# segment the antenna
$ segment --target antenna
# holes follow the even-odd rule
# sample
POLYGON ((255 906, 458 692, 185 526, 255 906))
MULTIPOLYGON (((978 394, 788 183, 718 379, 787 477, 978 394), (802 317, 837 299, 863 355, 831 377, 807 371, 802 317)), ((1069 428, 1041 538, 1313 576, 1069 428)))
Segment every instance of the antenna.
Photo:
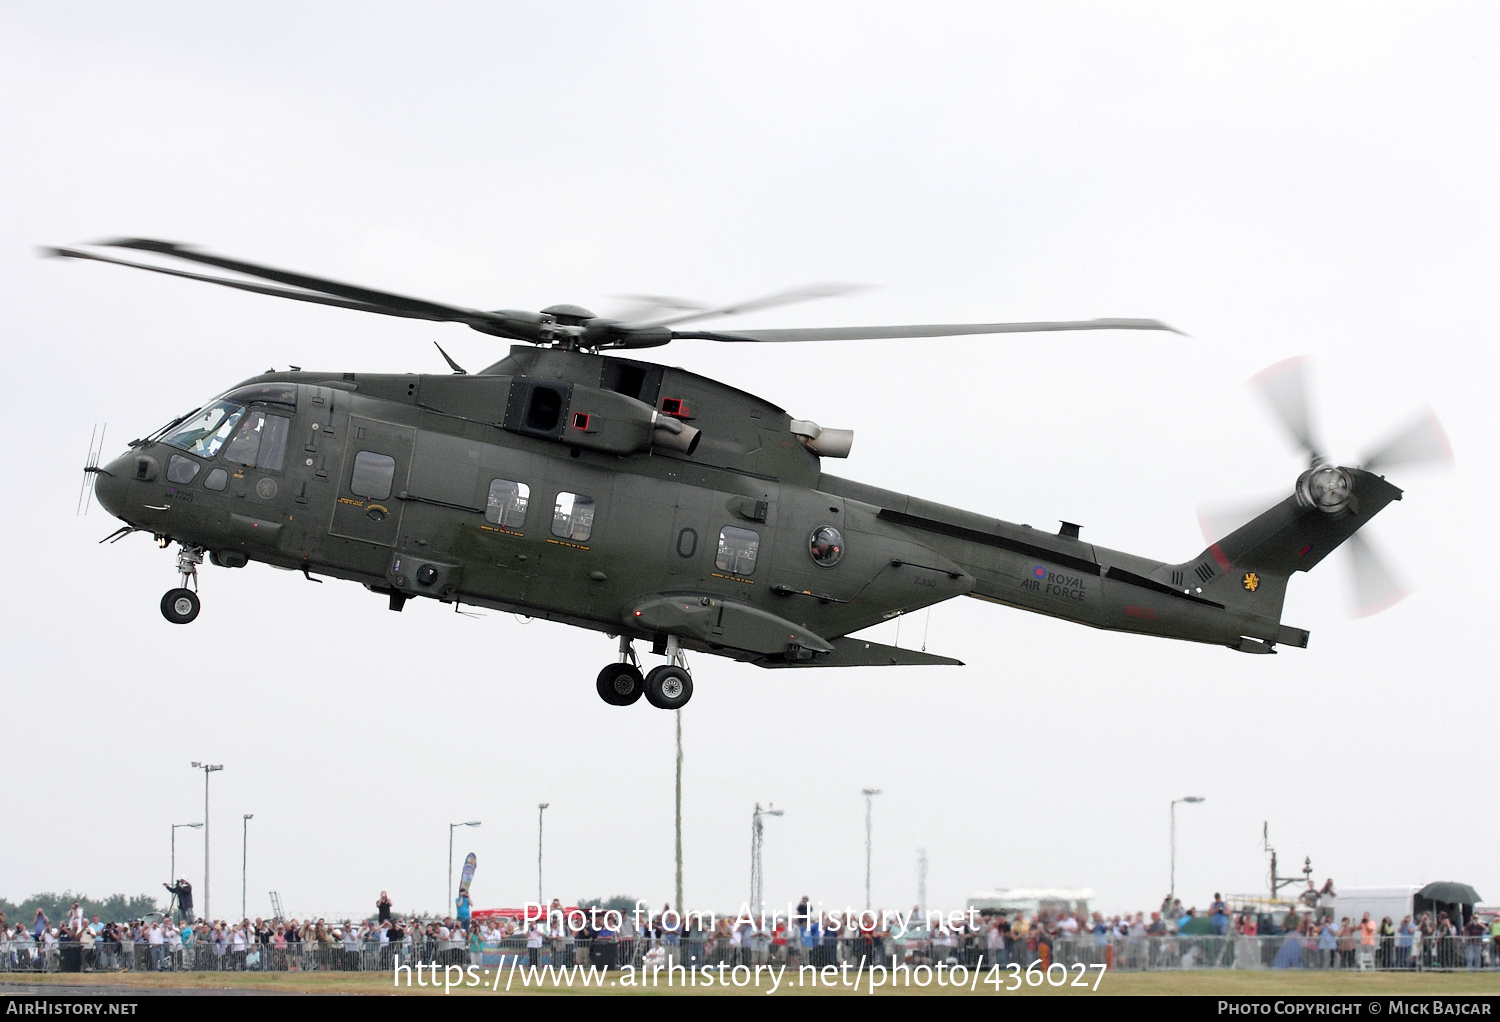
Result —
POLYGON ((92 489, 89 485, 89 475, 101 472, 99 465, 107 429, 107 422, 101 429, 96 422, 91 433, 86 461, 83 471, 84 475, 75 515, 86 515, 91 505, 92 489))

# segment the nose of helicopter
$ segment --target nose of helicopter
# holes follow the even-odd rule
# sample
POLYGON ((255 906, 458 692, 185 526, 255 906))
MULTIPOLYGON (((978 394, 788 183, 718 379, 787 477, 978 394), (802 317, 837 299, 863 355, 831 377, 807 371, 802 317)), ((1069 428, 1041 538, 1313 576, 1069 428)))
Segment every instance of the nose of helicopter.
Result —
POLYGON ((116 517, 123 517, 121 513, 125 505, 128 486, 135 470, 134 457, 128 454, 115 459, 100 469, 95 477, 95 497, 99 504, 116 517))

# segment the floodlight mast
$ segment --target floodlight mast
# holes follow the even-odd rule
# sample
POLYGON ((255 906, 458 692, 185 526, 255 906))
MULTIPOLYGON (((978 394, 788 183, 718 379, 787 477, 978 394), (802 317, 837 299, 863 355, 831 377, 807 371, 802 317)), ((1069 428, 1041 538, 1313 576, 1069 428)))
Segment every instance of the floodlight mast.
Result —
POLYGON ((549 807, 550 803, 538 803, 538 907, 544 906, 543 895, 543 817, 545 809, 549 807))
POLYGON ((205 775, 205 807, 203 827, 205 832, 204 843, 203 909, 203 918, 212 919, 210 907, 210 857, 209 774, 224 769, 222 764, 216 765, 198 761, 192 761, 191 766, 196 769, 202 769, 205 775))
POLYGON ((865 842, 866 850, 865 907, 868 911, 871 907, 871 871, 872 849, 872 804, 873 796, 880 794, 881 789, 863 788, 862 793, 866 801, 866 838, 865 842))
POLYGON ((763 816, 779 817, 784 815, 784 811, 775 809, 771 803, 764 809, 756 802, 752 816, 751 872, 750 907, 752 912, 756 912, 763 904, 763 877, 762 856, 763 834, 763 816))
POLYGON ((248 822, 253 818, 253 814, 243 814, 242 874, 242 919, 248 918, 247 913, 247 882, 248 822))
POLYGON ((1170 807, 1171 824, 1170 829, 1170 840, 1171 868, 1169 891, 1169 902, 1175 898, 1175 807, 1179 802, 1191 804, 1196 804, 1205 801, 1204 797, 1189 796, 1173 800, 1170 807))

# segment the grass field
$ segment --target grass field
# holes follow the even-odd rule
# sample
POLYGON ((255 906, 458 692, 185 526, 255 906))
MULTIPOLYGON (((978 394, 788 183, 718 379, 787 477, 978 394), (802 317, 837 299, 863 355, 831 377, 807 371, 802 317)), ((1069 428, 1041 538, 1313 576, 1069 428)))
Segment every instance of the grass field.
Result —
MULTIPOLYGON (((1204 970, 1185 972, 1117 973, 1103 975, 1097 991, 1092 990, 1095 975, 1088 976, 1089 988, 1026 987, 998 991, 981 981, 973 987, 882 987, 874 992, 899 996, 905 993, 1003 997, 1044 995, 1065 996, 1156 995, 1250 996, 1311 995, 1411 996, 1442 994, 1464 996, 1500 994, 1500 973, 1344 973, 1204 970)), ((12 984, 77 993, 98 992, 116 994, 201 990, 291 994, 444 995, 443 987, 394 987, 390 973, 325 973, 146 974, 0 975, 0 997, 16 992, 12 984)), ((603 980, 604 986, 547 982, 525 985, 519 972, 513 977, 509 994, 607 994, 658 995, 684 993, 724 995, 772 993, 772 984, 765 975, 757 986, 667 987, 665 974, 657 984, 624 985, 624 973, 610 972, 603 980)), ((776 993, 851 995, 856 990, 841 986, 798 986, 794 974, 786 973, 776 993)), ((506 993, 504 972, 497 991, 486 987, 454 987, 452 994, 493 996, 506 993)), ((859 986, 858 995, 868 996, 868 975, 859 986)))

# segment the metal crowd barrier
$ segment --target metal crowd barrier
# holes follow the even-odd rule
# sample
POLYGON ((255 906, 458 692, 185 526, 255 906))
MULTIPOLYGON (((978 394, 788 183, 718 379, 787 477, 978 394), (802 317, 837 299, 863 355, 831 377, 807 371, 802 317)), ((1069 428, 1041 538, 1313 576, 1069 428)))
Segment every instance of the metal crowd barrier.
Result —
POLYGON ((41 945, 29 939, 0 941, 0 972, 100 972, 128 971, 241 972, 390 971, 398 967, 472 965, 484 968, 590 965, 606 969, 765 965, 814 968, 943 963, 1007 970, 1013 964, 1021 969, 1102 965, 1120 971, 1208 969, 1417 970, 1500 970, 1500 944, 1487 937, 1380 937, 1373 946, 1345 938, 1329 950, 1317 937, 1289 934, 1272 936, 1065 937, 1031 951, 1020 939, 1007 948, 989 948, 984 937, 933 942, 923 935, 874 939, 829 937, 811 942, 776 943, 762 939, 740 948, 724 937, 692 936, 679 939, 642 937, 589 940, 548 939, 535 948, 522 936, 487 942, 480 951, 428 939, 381 946, 372 942, 349 948, 341 942, 292 941, 284 947, 256 944, 240 947, 199 941, 188 947, 101 940, 89 946, 70 941, 41 945))
POLYGON ((1293 933, 1268 936, 1227 936, 1115 937, 1079 936, 1056 941, 1051 958, 1066 965, 1103 963, 1118 970, 1221 969, 1264 970, 1289 969, 1374 971, 1444 970, 1500 970, 1500 947, 1489 937, 1434 937, 1412 936, 1376 937, 1374 944, 1363 944, 1358 936, 1334 939, 1332 949, 1317 937, 1293 933))

